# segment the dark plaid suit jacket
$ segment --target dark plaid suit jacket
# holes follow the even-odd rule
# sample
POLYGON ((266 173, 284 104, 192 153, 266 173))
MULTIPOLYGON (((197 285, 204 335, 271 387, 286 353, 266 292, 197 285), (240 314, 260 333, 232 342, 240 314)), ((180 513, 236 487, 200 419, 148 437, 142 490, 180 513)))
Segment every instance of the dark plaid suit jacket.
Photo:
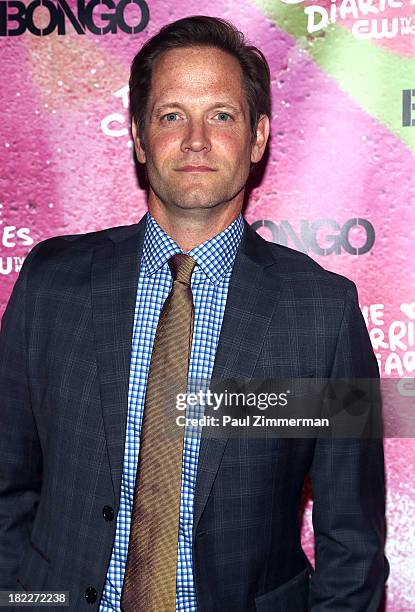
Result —
MULTIPOLYGON (((3 319, 0 346, 0 589, 70 590, 70 611, 97 611, 114 541, 124 451, 133 314, 145 225, 144 216, 138 224, 83 235, 52 238, 37 245, 26 258, 3 319)), ((274 439, 209 438, 202 435, 195 498, 193 538, 194 573, 199 612, 347 612, 377 612, 389 566, 384 556, 384 464, 382 440, 274 439), (316 542, 316 569, 315 573, 300 546, 299 511, 302 486, 305 475, 310 474, 314 497, 313 519, 316 542)), ((233 270, 212 378, 342 377, 378 377, 378 370, 352 282, 323 269, 305 255, 264 240, 246 224, 233 270)))

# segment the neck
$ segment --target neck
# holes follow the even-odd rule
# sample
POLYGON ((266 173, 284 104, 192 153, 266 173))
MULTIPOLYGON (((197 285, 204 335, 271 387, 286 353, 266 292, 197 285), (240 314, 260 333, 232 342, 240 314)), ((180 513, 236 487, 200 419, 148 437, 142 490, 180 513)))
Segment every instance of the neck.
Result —
POLYGON ((187 252, 217 235, 229 226, 237 217, 241 210, 241 205, 231 205, 231 203, 227 203, 227 207, 217 206, 213 208, 197 209, 181 209, 176 207, 173 213, 164 206, 151 204, 149 200, 148 207, 149 211, 158 224, 180 247, 185 252, 187 252))

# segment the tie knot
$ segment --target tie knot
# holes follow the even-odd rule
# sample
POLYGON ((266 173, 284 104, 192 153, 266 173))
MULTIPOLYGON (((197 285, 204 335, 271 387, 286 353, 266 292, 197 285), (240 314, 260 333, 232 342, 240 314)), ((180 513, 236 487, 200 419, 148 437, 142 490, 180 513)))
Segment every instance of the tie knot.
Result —
POLYGON ((168 260, 168 264, 170 268, 173 279, 173 281, 178 281, 189 286, 190 286, 190 281, 193 270, 197 263, 193 258, 185 254, 181 253, 177 253, 168 260))

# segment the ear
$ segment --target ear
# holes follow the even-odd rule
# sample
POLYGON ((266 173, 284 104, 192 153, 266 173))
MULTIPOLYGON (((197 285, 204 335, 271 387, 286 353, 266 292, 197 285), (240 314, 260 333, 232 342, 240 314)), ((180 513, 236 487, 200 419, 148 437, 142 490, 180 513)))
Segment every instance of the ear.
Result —
POLYGON ((131 127, 134 145, 137 158, 139 162, 144 164, 146 161, 145 151, 142 143, 138 135, 138 131, 136 123, 133 119, 131 127))
POLYGON ((257 123, 256 134, 252 144, 251 153, 251 162, 256 163, 260 161, 263 155, 268 139, 270 130, 270 126, 269 117, 266 115, 261 115, 257 123))

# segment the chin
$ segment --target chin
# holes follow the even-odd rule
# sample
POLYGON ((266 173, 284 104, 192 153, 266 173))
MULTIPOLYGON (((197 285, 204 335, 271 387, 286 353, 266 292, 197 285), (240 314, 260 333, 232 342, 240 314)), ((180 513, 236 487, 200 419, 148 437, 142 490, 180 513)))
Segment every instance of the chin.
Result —
POLYGON ((225 185, 215 186, 201 185, 186 186, 182 184, 164 182, 164 183, 155 184, 152 189, 157 198, 167 206, 184 210, 199 209, 209 209, 229 202, 239 193, 243 186, 238 188, 231 184, 225 185))
POLYGON ((183 190, 177 189, 171 195, 170 201, 180 208, 184 209, 201 208, 210 208, 214 207, 228 199, 228 195, 225 193, 210 193, 205 189, 192 190, 188 189, 183 190))
POLYGON ((187 196, 186 199, 177 201, 174 202, 175 206, 179 207, 179 208, 188 210, 193 209, 203 209, 212 208, 220 204, 220 201, 216 201, 208 200, 205 198, 197 198, 189 199, 187 196))

